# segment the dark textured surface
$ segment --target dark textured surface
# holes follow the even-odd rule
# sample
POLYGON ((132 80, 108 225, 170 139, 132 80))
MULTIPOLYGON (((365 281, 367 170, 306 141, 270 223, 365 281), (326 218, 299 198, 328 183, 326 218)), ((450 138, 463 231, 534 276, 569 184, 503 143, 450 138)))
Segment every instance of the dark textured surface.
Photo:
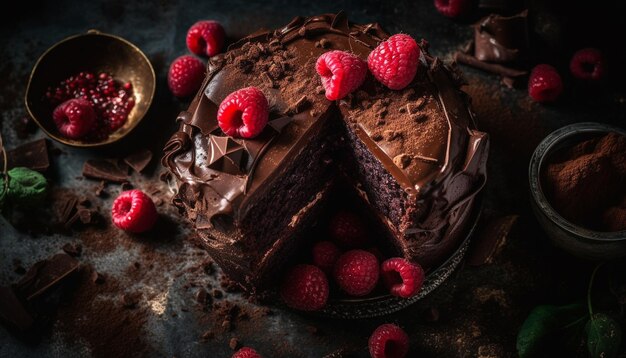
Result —
MULTIPOLYGON (((151 316, 144 332, 153 348, 152 356, 183 357, 228 357, 232 352, 227 345, 231 337, 238 337, 243 344, 255 347, 267 357, 320 357, 346 346, 366 358, 367 337, 382 322, 399 322, 410 334, 412 356, 431 357, 479 356, 490 357, 514 356, 515 337, 522 321, 535 304, 567 304, 584 297, 591 265, 572 259, 551 247, 530 211, 527 178, 528 159, 538 142, 550 131, 568 123, 584 121, 601 121, 624 127, 626 113, 624 93, 606 90, 585 92, 568 85, 564 100, 554 106, 543 106, 530 102, 524 90, 510 90, 500 84, 500 79, 463 67, 470 85, 465 89, 472 95, 480 129, 490 133, 492 141, 489 163, 489 178, 485 193, 485 220, 510 214, 520 214, 520 222, 493 263, 477 267, 464 267, 423 301, 408 309, 388 317, 355 323, 317 319, 275 308, 275 315, 254 318, 254 322, 231 332, 219 334, 205 342, 199 338, 211 323, 198 319, 193 311, 180 311, 194 301, 193 292, 183 288, 180 278, 172 277, 167 286, 166 315, 151 316), (431 322, 423 315, 433 307, 438 308, 439 320, 431 322), (312 335, 312 326, 320 332, 312 335)), ((78 179, 85 159, 126 155, 147 143, 157 156, 175 126, 173 119, 186 104, 174 100, 167 89, 166 74, 169 61, 186 52, 184 39, 187 28, 197 19, 210 18, 221 21, 231 38, 238 38, 261 27, 274 28, 283 25, 296 15, 311 15, 345 9, 354 22, 379 22, 391 33, 401 31, 429 40, 433 54, 446 58, 473 36, 468 22, 452 22, 436 13, 430 1, 400 2, 315 1, 302 4, 290 1, 259 2, 233 1, 160 1, 49 2, 23 1, 18 12, 3 11, 0 17, 0 75, 4 82, 0 93, 1 131, 9 149, 25 141, 17 138, 15 126, 25 113, 23 98, 27 77, 38 56, 59 39, 94 28, 124 37, 139 46, 150 58, 157 73, 157 91, 151 111, 129 139, 107 150, 75 150, 57 145, 64 153, 54 157, 48 177, 54 185, 69 188, 89 188, 97 183, 78 179)), ((101 255, 86 250, 80 261, 94 263, 99 270, 112 276, 125 274, 124 267, 148 250, 173 260, 195 250, 185 239, 185 229, 162 233, 169 239, 134 241, 119 237, 120 247, 101 255)), ((0 284, 12 283, 21 277, 13 272, 12 259, 20 259, 25 266, 59 251, 64 243, 79 239, 68 235, 31 236, 14 229, 0 218, 0 284)), ((80 340, 69 340, 55 330, 37 346, 27 347, 0 328, 0 356, 91 356, 88 346, 80 340)), ((573 42, 564 41, 553 47, 564 54, 571 53, 573 42)), ((581 46, 593 44, 593 36, 579 37, 581 46)), ((623 55, 624 45, 611 47, 611 54, 623 55)), ((557 17, 549 11, 542 18, 556 17, 556 30, 563 30, 557 17)), ((623 27, 624 23, 609 20, 602 24, 623 27)), ((157 169, 152 168, 148 180, 156 180, 157 169)), ((607 44, 615 33, 597 40, 607 44)), ((566 64, 568 56, 563 56, 556 64, 566 64)), ((624 72, 619 66, 614 66, 616 75, 624 72)), ((28 139, 44 136, 38 132, 28 139)), ((176 217, 170 209, 167 214, 176 217)))

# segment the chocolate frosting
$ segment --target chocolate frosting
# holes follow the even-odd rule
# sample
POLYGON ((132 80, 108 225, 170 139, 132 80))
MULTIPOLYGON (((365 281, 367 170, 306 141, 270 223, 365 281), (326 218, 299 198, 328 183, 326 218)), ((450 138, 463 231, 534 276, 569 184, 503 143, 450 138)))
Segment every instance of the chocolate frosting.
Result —
POLYGON ((378 44, 390 36, 377 24, 351 24, 342 12, 305 18, 297 17, 284 27, 274 31, 259 31, 231 45, 226 53, 210 58, 206 80, 187 110, 180 113, 177 119, 180 125, 166 145, 162 162, 176 177, 179 191, 173 202, 185 211, 187 218, 201 231, 206 230, 213 239, 211 245, 224 249, 222 260, 239 267, 268 256, 267 252, 250 253, 251 258, 245 259, 226 247, 246 238, 238 230, 238 226, 254 203, 282 174, 294 156, 306 147, 327 121, 338 120, 337 108, 345 122, 404 190, 409 199, 417 203, 429 200, 430 213, 420 212, 421 219, 417 227, 392 228, 399 237, 416 236, 414 243, 403 248, 407 256, 417 257, 418 244, 426 243, 433 248, 442 238, 442 232, 456 226, 449 220, 456 221, 464 215, 461 208, 465 208, 484 184, 488 140, 484 133, 476 131, 466 95, 458 89, 461 82, 456 70, 443 64, 423 49, 417 79, 404 91, 392 91, 383 87, 369 75, 361 91, 337 103, 328 101, 321 90, 319 77, 315 72, 315 59, 328 50, 348 50, 364 59, 378 44), (216 115, 219 104, 232 91, 253 85, 262 90, 271 105, 268 125, 259 136, 253 139, 237 139, 224 136, 217 123, 216 115), (398 107, 387 114, 387 125, 384 120, 375 124, 364 119, 379 114, 379 103, 398 104, 407 110, 398 114, 398 107), (405 128, 404 132, 390 130, 399 126, 405 128), (404 137, 395 138, 396 131, 404 137), (379 140, 386 135, 389 140, 379 140))

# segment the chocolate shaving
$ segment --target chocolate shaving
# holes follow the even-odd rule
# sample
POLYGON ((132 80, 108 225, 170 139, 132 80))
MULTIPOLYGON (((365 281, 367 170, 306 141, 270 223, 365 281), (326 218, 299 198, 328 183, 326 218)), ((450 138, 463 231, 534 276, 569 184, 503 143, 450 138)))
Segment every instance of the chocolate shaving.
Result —
POLYGON ((439 160, 435 158, 419 155, 414 155, 413 158, 420 160, 424 162, 431 163, 437 163, 439 160))
POLYGON ((513 78, 527 75, 527 71, 514 69, 498 64, 483 62, 470 55, 458 51, 454 53, 454 60, 459 62, 476 68, 485 71, 505 77, 509 77, 513 78))
POLYGON ((119 161, 114 159, 89 159, 84 164, 82 173, 84 177, 112 182, 122 183, 128 180, 128 168, 124 165, 120 165, 119 161))
POLYGON ((147 149, 142 149, 128 156, 123 159, 125 163, 138 173, 140 173, 147 167, 151 160, 153 156, 152 152, 147 149))

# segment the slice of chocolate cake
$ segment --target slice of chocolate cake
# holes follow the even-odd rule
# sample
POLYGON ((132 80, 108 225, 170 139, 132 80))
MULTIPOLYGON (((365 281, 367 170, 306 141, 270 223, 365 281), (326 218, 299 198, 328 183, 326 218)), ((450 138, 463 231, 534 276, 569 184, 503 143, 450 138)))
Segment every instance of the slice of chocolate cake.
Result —
POLYGON ((488 144, 487 135, 476 130, 466 95, 460 91, 458 74, 427 54, 423 47, 416 79, 402 91, 390 91, 369 75, 360 90, 337 102, 326 100, 314 63, 322 53, 331 50, 347 50, 364 59, 378 44, 390 36, 376 24, 350 24, 343 13, 295 19, 282 29, 257 32, 232 45, 226 53, 211 58, 205 82, 188 109, 179 115, 179 129, 166 145, 163 163, 174 175, 178 189, 174 203, 195 227, 210 253, 230 277, 251 291, 273 281, 276 273, 302 244, 299 233, 314 221, 331 192, 330 188, 339 177, 346 178, 388 230, 391 243, 398 253, 427 267, 437 264, 456 247, 465 227, 475 196, 484 184, 488 144), (218 126, 216 116, 219 104, 231 92, 250 85, 261 89, 269 101, 271 108, 269 123, 261 134, 253 139, 237 139, 226 136, 218 126))

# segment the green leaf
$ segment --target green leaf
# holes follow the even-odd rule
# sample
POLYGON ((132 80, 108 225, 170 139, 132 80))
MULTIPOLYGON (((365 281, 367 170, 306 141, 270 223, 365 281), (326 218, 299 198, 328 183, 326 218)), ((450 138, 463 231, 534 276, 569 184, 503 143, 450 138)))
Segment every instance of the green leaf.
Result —
POLYGON ((586 315, 582 304, 570 304, 572 305, 561 306, 545 305, 537 306, 529 315, 521 327, 517 337, 517 350, 520 358, 524 358, 536 356, 541 347, 549 341, 550 337, 574 324, 586 315))
POLYGON ((587 323, 585 329, 587 333, 587 347, 591 357, 596 357, 607 358, 616 357, 621 343, 622 333, 619 323, 607 315, 602 313, 596 313, 587 323))

